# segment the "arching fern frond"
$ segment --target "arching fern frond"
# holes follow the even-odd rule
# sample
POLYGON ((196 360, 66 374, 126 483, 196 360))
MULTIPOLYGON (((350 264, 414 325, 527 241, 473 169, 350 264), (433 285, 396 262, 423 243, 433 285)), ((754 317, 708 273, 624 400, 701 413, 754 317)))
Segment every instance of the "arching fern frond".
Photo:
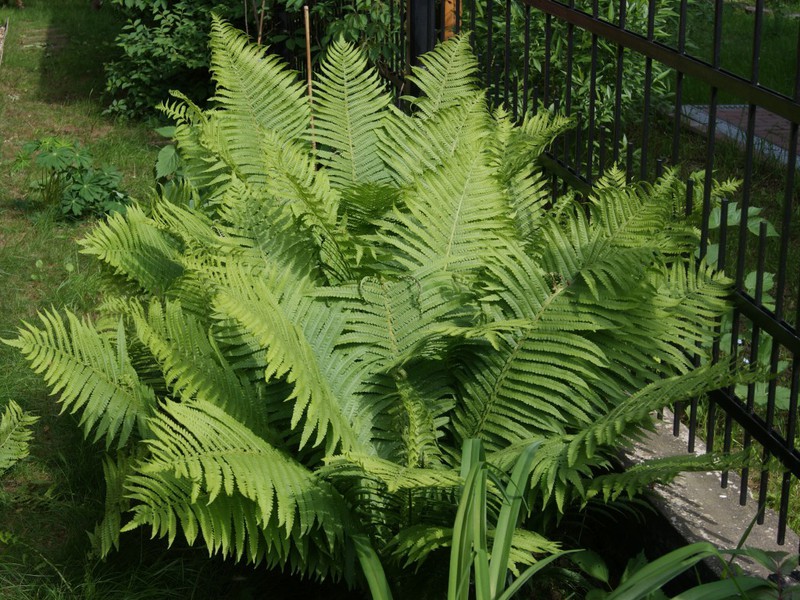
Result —
POLYGON ((485 265, 485 257, 492 257, 508 250, 507 240, 513 238, 514 230, 508 215, 508 204, 499 184, 486 164, 486 158, 481 144, 473 143, 461 147, 451 159, 439 169, 422 174, 405 196, 405 206, 409 213, 398 213, 385 223, 380 235, 381 242, 393 249, 397 261, 411 274, 435 270, 465 275, 474 274, 485 265))
POLYGON ((314 128, 309 136, 319 144, 318 155, 321 163, 326 167, 332 182, 339 189, 361 184, 374 183, 383 183, 387 181, 383 163, 377 153, 378 132, 383 126, 385 109, 392 101, 375 69, 369 66, 363 52, 340 38, 329 45, 325 57, 320 63, 314 99, 314 128))
POLYGON ((135 426, 139 437, 147 431, 146 420, 155 408, 155 396, 153 390, 141 382, 128 357, 127 336, 121 321, 112 327, 100 329, 68 312, 65 319, 56 313, 47 311, 39 314, 42 324, 42 330, 26 323, 19 333, 19 337, 6 343, 19 349, 29 362, 32 370, 42 375, 52 394, 58 394, 62 410, 68 410, 72 413, 81 412, 80 422, 88 438, 89 431, 94 430, 94 440, 105 437, 105 445, 109 449, 116 440, 116 447, 121 448, 126 444, 135 426))
POLYGON ((355 446, 358 436, 342 412, 342 407, 321 370, 319 361, 300 326, 291 318, 301 297, 287 292, 287 278, 273 278, 271 287, 262 279, 255 279, 230 268, 227 283, 219 292, 214 303, 215 310, 220 317, 237 323, 240 328, 252 335, 259 345, 266 350, 266 381, 285 377, 293 387, 292 398, 294 405, 292 428, 302 426, 301 448, 313 437, 313 446, 319 445, 324 441, 329 452, 341 443, 345 450, 355 446))
POLYGON ((180 247, 174 237, 159 228, 153 220, 145 215, 141 208, 132 206, 127 209, 125 217, 118 213, 109 216, 107 220, 99 223, 91 233, 80 242, 84 254, 95 256, 111 268, 114 273, 134 283, 149 294, 157 294, 165 292, 184 272, 180 262, 180 247))
POLYGON ((179 523, 190 543, 200 532, 209 551, 241 557, 245 552, 251 560, 258 558, 258 547, 267 539, 282 547, 279 537, 296 544, 305 536, 320 531, 328 548, 341 544, 349 523, 348 511, 335 490, 293 459, 272 447, 218 407, 203 401, 193 401, 186 403, 169 403, 149 423, 153 436, 148 442, 150 455, 135 466, 137 475, 128 479, 128 496, 138 502, 133 508, 134 517, 126 529, 150 523, 155 533, 174 539, 179 523))
POLYGON ((279 134, 282 140, 300 140, 310 123, 310 111, 305 96, 305 88, 293 72, 289 70, 277 55, 267 53, 266 49, 250 44, 243 33, 214 16, 211 29, 211 66, 212 76, 217 85, 214 99, 232 119, 229 121, 231 129, 226 129, 231 137, 252 136, 260 131, 267 130, 279 134))
POLYGON ((23 459, 29 455, 29 444, 32 437, 31 427, 39 418, 23 411, 15 401, 9 401, 0 419, 0 476, 18 461, 23 459))
POLYGON ((434 50, 425 54, 420 57, 420 66, 414 66, 408 79, 420 89, 420 98, 412 98, 411 102, 419 109, 419 115, 428 118, 449 107, 455 106, 472 95, 477 89, 477 81, 476 74, 478 70, 477 60, 470 49, 469 35, 458 35, 436 46, 434 50))
POLYGON ((730 454, 709 453, 697 456, 690 454, 648 460, 627 468, 622 472, 597 475, 587 487, 586 496, 587 500, 599 495, 606 502, 612 502, 624 495, 632 498, 646 490, 655 483, 668 484, 682 473, 697 471, 718 471, 741 468, 745 458, 744 454, 730 454))

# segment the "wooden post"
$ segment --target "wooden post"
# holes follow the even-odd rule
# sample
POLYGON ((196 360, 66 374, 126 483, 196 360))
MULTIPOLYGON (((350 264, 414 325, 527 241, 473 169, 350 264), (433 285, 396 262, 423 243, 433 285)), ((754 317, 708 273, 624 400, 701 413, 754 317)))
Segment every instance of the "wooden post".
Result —
POLYGON ((462 6, 463 0, 442 0, 442 7, 443 39, 448 40, 460 31, 462 6))

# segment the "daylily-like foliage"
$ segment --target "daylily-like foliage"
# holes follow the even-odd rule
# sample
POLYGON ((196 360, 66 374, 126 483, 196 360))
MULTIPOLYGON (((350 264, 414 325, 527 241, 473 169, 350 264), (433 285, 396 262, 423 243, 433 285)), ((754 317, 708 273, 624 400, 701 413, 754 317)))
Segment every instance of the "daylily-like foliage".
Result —
MULTIPOLYGON (((613 470, 617 449, 647 428, 652 410, 732 382, 729 366, 693 363, 726 306, 726 280, 691 258, 700 234, 682 218, 685 186, 670 173, 654 185, 627 185, 623 173, 611 170, 588 198, 554 197, 536 158, 569 121, 540 111, 517 124, 501 109, 491 110, 475 78, 477 66, 465 36, 451 39, 426 56, 410 78, 421 92, 408 113, 397 109, 385 85, 356 48, 342 42, 332 44, 316 75, 313 103, 294 73, 218 19, 212 31, 213 69, 217 90, 212 109, 202 111, 184 98, 164 108, 177 123, 175 136, 186 179, 167 187, 148 211, 134 207, 101 223, 83 242, 83 251, 104 263, 110 276, 103 303, 92 320, 48 311, 13 340, 69 411, 79 413, 87 433, 107 446, 108 514, 96 533, 104 552, 118 543, 119 531, 144 526, 171 541, 178 535, 239 559, 280 564, 311 575, 353 576, 352 539, 384 556, 417 563, 438 547, 449 546, 462 476, 459 451, 467 439, 481 439, 487 465, 508 471, 525 449, 537 443, 523 511, 558 510, 596 498, 612 499, 713 459, 684 458, 643 465, 627 474, 613 470)), ((538 533, 518 530, 509 555, 512 566, 558 550, 558 544, 538 533)), ((490 498, 502 494, 496 485, 487 486, 490 498)))

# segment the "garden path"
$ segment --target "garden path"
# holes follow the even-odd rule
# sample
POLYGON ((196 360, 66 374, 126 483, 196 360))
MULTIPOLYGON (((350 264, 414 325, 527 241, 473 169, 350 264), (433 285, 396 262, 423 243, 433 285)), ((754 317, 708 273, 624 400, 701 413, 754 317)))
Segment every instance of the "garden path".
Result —
MULTIPOLYGON (((789 157, 790 135, 791 121, 759 107, 756 111, 755 126, 755 151, 765 156, 773 158, 783 164, 787 164, 789 157)), ((748 105, 740 105, 721 105, 717 107, 716 128, 717 139, 725 138, 732 139, 744 147, 747 137, 748 105)), ((706 133, 710 118, 708 105, 685 105, 682 110, 683 117, 689 127, 702 133, 706 133)), ((796 165, 800 169, 800 152, 797 152, 796 165)))

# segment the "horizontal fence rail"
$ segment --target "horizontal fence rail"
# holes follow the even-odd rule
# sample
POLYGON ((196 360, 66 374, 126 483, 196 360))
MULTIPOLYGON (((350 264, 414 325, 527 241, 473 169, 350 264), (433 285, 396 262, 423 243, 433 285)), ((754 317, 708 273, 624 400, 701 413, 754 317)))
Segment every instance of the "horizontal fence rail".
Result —
MULTIPOLYGON (((767 17, 764 0, 755 0, 751 12, 743 13, 723 0, 463 0, 458 6, 456 29, 469 29, 491 102, 504 105, 517 119, 530 110, 550 109, 573 117, 576 127, 557 141, 542 161, 552 174, 554 189, 567 184, 588 195, 594 182, 614 163, 627 170, 629 180, 653 180, 667 168, 679 169, 687 178, 687 210, 701 206, 702 256, 735 279, 733 316, 722 327, 712 352, 716 359, 724 353, 758 365, 772 374, 769 382, 715 392, 706 405, 696 401, 675 408, 674 434, 685 424, 689 427, 689 451, 702 441, 707 451, 745 449, 757 444, 765 462, 774 456, 785 468, 773 483, 769 469, 743 469, 740 502, 744 504, 751 486, 762 510, 770 493, 777 497, 778 543, 784 543, 792 488, 800 474, 800 452, 796 446, 800 359, 800 199, 796 175, 800 97, 800 20, 788 21, 790 69, 784 69, 781 81, 766 77, 762 55, 776 40, 766 35, 767 17), (734 41, 748 54, 745 67, 728 68, 732 22, 737 21, 750 29, 734 41), (712 186, 721 169, 741 180, 738 191, 719 202, 712 186), (780 153, 760 132, 759 123, 765 119, 781 124, 780 153), (722 116, 738 111, 742 121, 733 127, 722 116), (738 140, 725 139, 732 130, 739 133, 738 140), (701 411, 708 426, 700 432, 701 411), (706 27, 698 38, 698 23, 706 27)), ((722 474, 723 488, 728 484, 728 473, 722 474)))

